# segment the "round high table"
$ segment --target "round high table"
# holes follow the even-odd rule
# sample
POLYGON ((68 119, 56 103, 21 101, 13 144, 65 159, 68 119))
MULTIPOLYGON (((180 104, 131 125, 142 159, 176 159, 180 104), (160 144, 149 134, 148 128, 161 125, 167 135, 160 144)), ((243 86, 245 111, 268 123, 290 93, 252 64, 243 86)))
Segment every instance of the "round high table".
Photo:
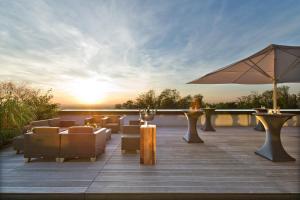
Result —
POLYGON ((200 128, 204 131, 215 131, 215 130, 212 125, 211 120, 211 116, 214 114, 215 110, 214 108, 204 108, 203 111, 204 109, 205 117, 205 122, 203 126, 200 128))
POLYGON ((197 130, 197 124, 198 118, 204 113, 201 111, 191 111, 187 112, 184 112, 185 115, 187 119, 188 123, 188 130, 186 134, 183 137, 184 140, 189 143, 203 143, 203 141, 199 136, 197 130))
MULTIPOLYGON (((256 126, 253 128, 257 131, 265 131, 265 129, 262 123, 258 120, 258 122, 256 126)), ((265 108, 254 108, 253 111, 254 109, 257 114, 263 113, 267 113, 268 110, 265 108)))
POLYGON ((275 114, 261 113, 257 113, 259 114, 255 114, 257 119, 261 121, 266 131, 266 136, 264 145, 254 153, 275 162, 295 161, 295 159, 288 154, 284 149, 282 145, 280 136, 282 127, 285 122, 295 116, 294 114, 282 113, 284 114, 275 114))

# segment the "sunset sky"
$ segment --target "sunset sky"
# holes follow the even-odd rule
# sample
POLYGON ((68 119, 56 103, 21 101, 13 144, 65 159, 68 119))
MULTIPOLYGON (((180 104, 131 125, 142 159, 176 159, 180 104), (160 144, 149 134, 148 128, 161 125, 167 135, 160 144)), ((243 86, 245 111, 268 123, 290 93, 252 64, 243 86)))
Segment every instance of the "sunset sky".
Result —
MULTIPOLYGON (((253 0, 249 1, 237 0, 199 0, 141 1, 127 0, 122 1, 100 0, 51 0, 47 1, 35 0, 20 1, 16 0, 0 0, 0 81, 7 80, 25 82, 34 87, 45 89, 53 88, 56 101, 62 104, 79 104, 86 103, 111 104, 120 103, 128 99, 134 99, 137 95, 150 89, 154 89, 158 92, 165 88, 177 88, 183 95, 201 93, 210 102, 227 101, 242 95, 246 95, 253 91, 262 91, 273 87, 269 85, 187 85, 186 83, 219 68, 227 65, 250 55, 272 43, 286 45, 300 46, 300 0, 253 0)), ((300 84, 288 84, 291 88, 291 92, 299 92, 300 84)))

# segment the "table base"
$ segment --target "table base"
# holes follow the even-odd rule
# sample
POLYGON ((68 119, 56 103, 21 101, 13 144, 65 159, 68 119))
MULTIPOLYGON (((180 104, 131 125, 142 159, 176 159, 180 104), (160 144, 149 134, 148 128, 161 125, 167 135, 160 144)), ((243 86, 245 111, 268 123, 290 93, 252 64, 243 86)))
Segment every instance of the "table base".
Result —
POLYGON ((280 162, 295 161, 295 158, 291 157, 283 148, 283 147, 276 148, 269 147, 271 146, 266 144, 261 147, 261 148, 254 152, 258 155, 274 162, 280 162))
POLYGON ((217 131, 211 126, 205 126, 205 125, 201 127, 201 130, 205 131, 209 131, 213 132, 217 131))
POLYGON ((184 140, 189 143, 204 143, 204 141, 197 135, 193 134, 193 135, 189 133, 186 133, 183 137, 184 140))
POLYGON ((261 124, 260 120, 254 128, 254 130, 259 131, 265 131, 265 129, 262 123, 261 124))

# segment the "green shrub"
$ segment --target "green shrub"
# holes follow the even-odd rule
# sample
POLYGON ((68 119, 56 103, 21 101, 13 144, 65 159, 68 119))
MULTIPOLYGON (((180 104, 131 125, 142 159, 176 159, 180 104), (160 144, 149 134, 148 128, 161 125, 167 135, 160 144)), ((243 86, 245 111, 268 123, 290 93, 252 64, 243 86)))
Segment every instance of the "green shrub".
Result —
POLYGON ((0 147, 8 143, 15 137, 21 134, 21 131, 18 129, 1 129, 0 132, 0 147))
POLYGON ((50 90, 46 92, 42 92, 41 90, 32 88, 25 85, 15 84, 11 82, 0 82, 0 124, 1 144, 7 143, 10 139, 21 133, 24 126, 33 120, 38 120, 45 119, 53 117, 57 115, 58 108, 58 104, 52 103, 53 96, 50 90))

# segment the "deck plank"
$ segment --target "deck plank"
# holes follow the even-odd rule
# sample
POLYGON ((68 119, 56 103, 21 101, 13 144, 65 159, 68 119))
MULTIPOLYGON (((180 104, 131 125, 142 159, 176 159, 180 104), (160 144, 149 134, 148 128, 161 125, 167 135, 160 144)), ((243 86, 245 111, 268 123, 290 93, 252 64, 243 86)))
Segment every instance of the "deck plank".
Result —
POLYGON ((98 158, 96 162, 91 162, 87 159, 69 160, 63 163, 57 163, 50 160, 35 160, 30 163, 23 163, 23 155, 16 155, 11 148, 1 150, 0 155, 1 168, 0 193, 5 194, 86 194, 81 196, 86 199, 100 197, 106 198, 108 194, 116 195, 121 193, 130 194, 174 194, 178 193, 187 194, 255 194, 300 194, 300 174, 300 136, 299 127, 284 127, 282 131, 282 142, 287 152, 292 156, 296 158, 296 162, 275 163, 254 154, 255 150, 263 144, 265 136, 263 132, 254 131, 252 127, 218 127, 216 132, 203 132, 199 130, 200 137, 204 140, 204 144, 189 144, 181 139, 187 129, 183 127, 159 127, 157 133, 157 164, 153 166, 139 165, 139 154, 130 153, 122 154, 120 147, 120 134, 112 134, 112 140, 107 143, 106 153, 98 158))

